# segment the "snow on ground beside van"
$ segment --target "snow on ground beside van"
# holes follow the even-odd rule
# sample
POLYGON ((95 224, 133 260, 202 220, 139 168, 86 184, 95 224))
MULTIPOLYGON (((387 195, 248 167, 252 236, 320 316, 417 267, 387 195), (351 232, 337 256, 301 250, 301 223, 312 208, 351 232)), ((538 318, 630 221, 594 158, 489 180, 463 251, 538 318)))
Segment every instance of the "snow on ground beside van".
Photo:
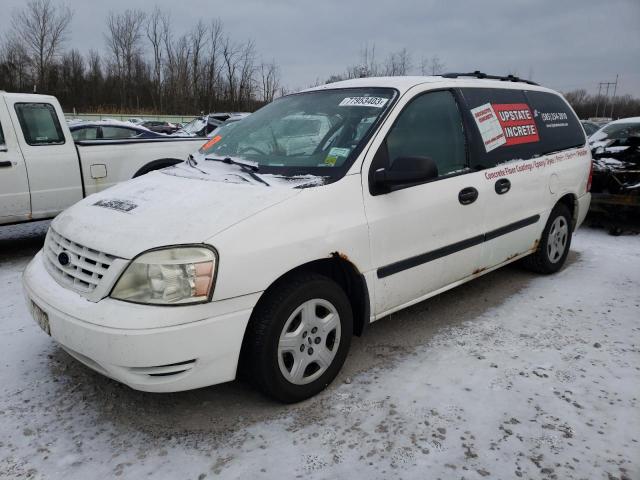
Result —
POLYGON ((20 273, 43 241, 46 223, 0 229, 0 478, 84 479, 89 478, 212 478, 219 473, 225 478, 541 478, 640 479, 640 236, 611 237, 600 231, 581 228, 575 238, 566 268, 554 277, 539 277, 512 266, 493 273, 372 325, 363 337, 355 340, 345 367, 333 386, 316 398, 294 406, 277 405, 239 382, 179 394, 147 394, 133 391, 91 371, 74 361, 39 330, 26 311, 20 287, 20 273))

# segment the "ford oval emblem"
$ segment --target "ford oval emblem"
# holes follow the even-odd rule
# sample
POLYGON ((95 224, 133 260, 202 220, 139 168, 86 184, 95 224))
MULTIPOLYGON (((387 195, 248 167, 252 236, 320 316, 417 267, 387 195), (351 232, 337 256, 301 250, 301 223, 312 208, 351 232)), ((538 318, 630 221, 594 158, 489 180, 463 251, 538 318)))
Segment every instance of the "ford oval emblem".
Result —
POLYGON ((70 262, 70 258, 68 253, 63 251, 58 256, 58 262, 63 266, 67 266, 70 262))

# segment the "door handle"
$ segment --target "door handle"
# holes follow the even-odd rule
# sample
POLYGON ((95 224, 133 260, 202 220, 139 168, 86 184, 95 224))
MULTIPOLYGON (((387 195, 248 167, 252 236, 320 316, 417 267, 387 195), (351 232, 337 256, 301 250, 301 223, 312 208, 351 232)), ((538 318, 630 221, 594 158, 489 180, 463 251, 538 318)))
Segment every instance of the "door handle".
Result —
POLYGON ((12 166, 12 162, 10 161, 0 161, 0 168, 6 167, 10 167, 12 166))
POLYGON ((511 187, 511 183, 508 179, 504 178, 496 181, 495 186, 495 192, 500 195, 507 193, 510 189, 511 187))
POLYGON ((473 203, 477 199, 479 194, 477 189, 473 187, 466 187, 460 191, 458 196, 459 202, 463 205, 467 205, 473 203))

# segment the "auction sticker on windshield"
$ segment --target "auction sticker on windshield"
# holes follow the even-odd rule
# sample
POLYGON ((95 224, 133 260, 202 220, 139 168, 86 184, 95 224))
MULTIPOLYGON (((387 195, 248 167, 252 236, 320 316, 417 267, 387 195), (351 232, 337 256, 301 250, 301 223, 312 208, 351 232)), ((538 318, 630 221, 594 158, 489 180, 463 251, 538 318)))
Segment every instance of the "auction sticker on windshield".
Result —
POLYGON ((387 103, 388 99, 380 97, 368 97, 362 96, 360 97, 346 97, 340 102, 339 106, 353 106, 370 107, 381 108, 387 103))
POLYGON ((324 162, 323 166, 335 166, 335 165, 339 158, 345 159, 349 156, 350 150, 349 148, 341 148, 333 147, 329 152, 324 162))

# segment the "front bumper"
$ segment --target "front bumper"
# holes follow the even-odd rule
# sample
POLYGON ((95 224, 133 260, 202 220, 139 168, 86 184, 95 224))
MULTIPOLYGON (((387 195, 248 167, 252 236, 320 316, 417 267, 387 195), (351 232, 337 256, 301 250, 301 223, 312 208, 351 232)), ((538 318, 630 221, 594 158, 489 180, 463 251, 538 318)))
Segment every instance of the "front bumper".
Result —
POLYGON ((259 297, 260 293, 199 305, 170 307, 137 305, 106 298, 94 304, 74 292, 59 285, 45 269, 40 251, 24 271, 23 283, 28 302, 32 302, 47 314, 51 336, 74 357, 94 370, 138 390, 153 392, 172 392, 192 389, 229 381, 235 378, 243 336, 253 308, 259 297))

